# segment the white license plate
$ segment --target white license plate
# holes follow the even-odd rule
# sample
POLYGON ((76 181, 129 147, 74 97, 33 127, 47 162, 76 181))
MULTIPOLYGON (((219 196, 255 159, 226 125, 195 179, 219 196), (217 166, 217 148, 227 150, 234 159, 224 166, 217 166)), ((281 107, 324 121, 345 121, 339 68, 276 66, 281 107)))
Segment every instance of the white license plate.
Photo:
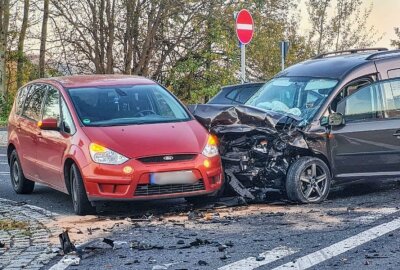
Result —
POLYGON ((154 185, 158 185, 179 184, 193 184, 197 182, 198 180, 192 171, 178 171, 174 172, 170 172, 152 173, 150 175, 150 184, 154 185))

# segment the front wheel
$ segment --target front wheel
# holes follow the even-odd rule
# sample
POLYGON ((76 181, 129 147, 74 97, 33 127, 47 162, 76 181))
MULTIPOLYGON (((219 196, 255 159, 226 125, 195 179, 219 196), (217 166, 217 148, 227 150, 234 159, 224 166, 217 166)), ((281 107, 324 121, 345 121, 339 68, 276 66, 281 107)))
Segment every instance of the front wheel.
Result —
POLYGON ((17 194, 30 194, 34 191, 35 182, 32 181, 25 178, 21 165, 18 155, 15 149, 13 151, 10 156, 10 173, 11 183, 14 190, 17 194))
POLYGON ((86 192, 81 174, 78 168, 75 164, 72 164, 72 165, 70 169, 70 178, 71 190, 71 194, 74 210, 74 212, 78 215, 83 215, 92 214, 95 212, 95 208, 93 207, 88 199, 86 192))
POLYGON ((286 179, 286 189, 287 195, 290 200, 302 203, 319 203, 326 199, 329 193, 331 182, 330 170, 329 169, 325 162, 320 159, 313 157, 301 157, 290 166, 286 179))

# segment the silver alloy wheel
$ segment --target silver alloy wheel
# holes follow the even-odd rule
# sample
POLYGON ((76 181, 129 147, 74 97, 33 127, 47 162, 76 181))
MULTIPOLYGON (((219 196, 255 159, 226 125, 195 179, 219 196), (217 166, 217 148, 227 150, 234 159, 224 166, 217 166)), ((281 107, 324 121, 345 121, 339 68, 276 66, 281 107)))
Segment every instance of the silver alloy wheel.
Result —
POLYGON ((323 169, 315 163, 313 163, 303 170, 300 176, 301 186, 301 191, 305 199, 310 202, 314 202, 320 200, 324 195, 328 187, 328 183, 327 176, 323 169))
POLYGON ((20 172, 19 165, 17 161, 18 160, 14 160, 12 168, 12 178, 14 186, 14 187, 18 187, 18 186, 20 182, 20 176, 19 178, 20 172))

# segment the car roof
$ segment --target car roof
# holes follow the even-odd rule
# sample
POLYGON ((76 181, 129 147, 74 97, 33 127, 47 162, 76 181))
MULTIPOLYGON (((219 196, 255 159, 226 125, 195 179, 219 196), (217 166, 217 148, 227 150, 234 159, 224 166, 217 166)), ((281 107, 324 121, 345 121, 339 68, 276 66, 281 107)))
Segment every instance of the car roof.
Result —
POLYGON ((138 76, 124 75, 73 75, 71 76, 55 77, 33 81, 36 83, 56 82, 62 85, 63 87, 68 88, 94 87, 99 86, 105 86, 128 85, 151 84, 156 84, 155 82, 149 79, 142 77, 138 76))
POLYGON ((240 88, 245 87, 249 87, 260 86, 260 87, 266 83, 264 82, 255 82, 251 83, 247 83, 241 84, 229 85, 221 87, 222 90, 229 89, 240 88))
MULTIPOLYGON (((375 61, 379 61, 383 59, 389 59, 389 54, 387 57, 377 58, 373 57, 378 53, 370 52, 365 52, 363 53, 355 53, 338 55, 326 57, 317 57, 294 65, 279 73, 276 77, 290 76, 311 77, 342 79, 353 70, 362 66, 373 65, 375 61)), ((400 55, 393 54, 390 58, 399 60, 400 55)), ((392 51, 382 52, 385 53, 389 53, 392 51)))

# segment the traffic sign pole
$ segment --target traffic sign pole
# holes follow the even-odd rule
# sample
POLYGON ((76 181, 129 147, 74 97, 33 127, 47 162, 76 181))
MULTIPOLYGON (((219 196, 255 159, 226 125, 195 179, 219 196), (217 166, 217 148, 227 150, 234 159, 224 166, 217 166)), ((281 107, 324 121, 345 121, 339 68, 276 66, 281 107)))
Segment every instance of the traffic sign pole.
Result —
POLYGON ((284 54, 285 48, 285 43, 283 42, 281 42, 281 66, 282 72, 285 68, 285 52, 284 54))
POLYGON ((246 81, 246 70, 245 53, 246 52, 245 47, 247 46, 241 43, 240 45, 241 49, 241 82, 243 85, 246 81))

